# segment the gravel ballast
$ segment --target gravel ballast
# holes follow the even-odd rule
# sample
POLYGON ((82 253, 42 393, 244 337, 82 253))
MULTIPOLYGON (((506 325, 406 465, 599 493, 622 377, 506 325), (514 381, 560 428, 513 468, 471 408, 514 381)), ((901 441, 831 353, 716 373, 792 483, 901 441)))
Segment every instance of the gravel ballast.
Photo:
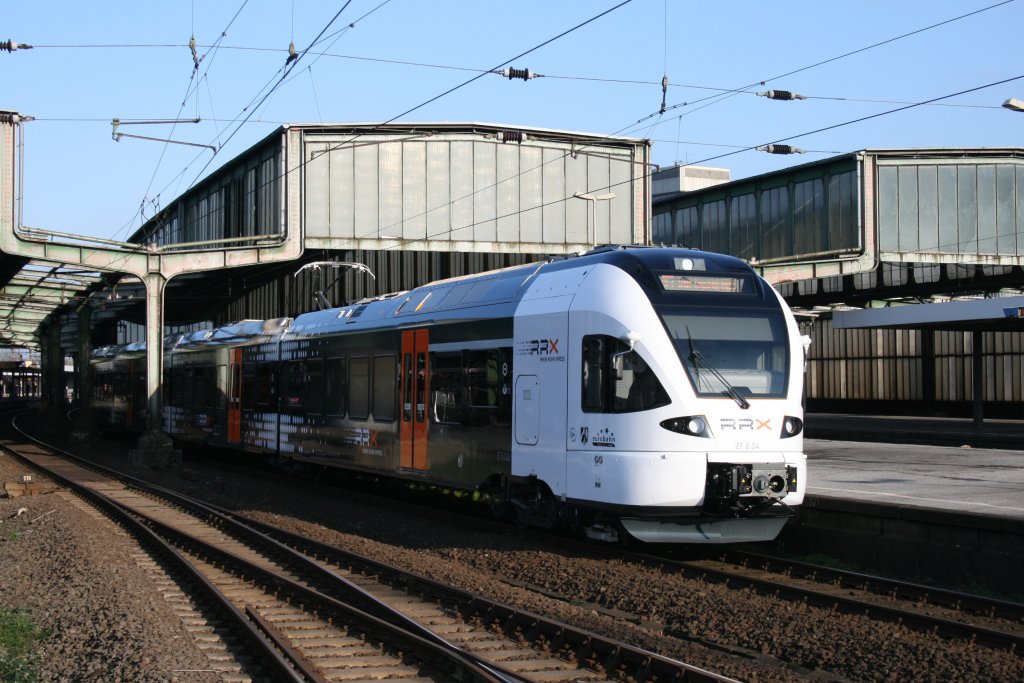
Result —
MULTIPOLYGON (((742 680, 757 681, 828 680, 868 681, 1023 680, 1024 668, 1021 657, 923 635, 900 626, 779 601, 748 591, 665 574, 655 569, 570 548, 556 539, 508 527, 461 522, 419 507, 383 502, 317 483, 204 463, 202 456, 186 455, 184 476, 129 465, 126 445, 103 442, 88 447, 89 455, 108 464, 280 526, 493 598, 742 680)), ((31 501, 32 513, 8 519, 28 498, 0 500, 0 608, 28 608, 40 625, 54 632, 40 646, 43 680, 161 681, 216 680, 200 677, 204 662, 181 625, 127 549, 125 534, 85 513, 57 493, 31 501), (7 541, 9 529, 20 529, 21 538, 7 541), (81 663, 71 671, 69 659, 81 663)), ((24 470, 0 456, 0 479, 11 480, 24 470)))

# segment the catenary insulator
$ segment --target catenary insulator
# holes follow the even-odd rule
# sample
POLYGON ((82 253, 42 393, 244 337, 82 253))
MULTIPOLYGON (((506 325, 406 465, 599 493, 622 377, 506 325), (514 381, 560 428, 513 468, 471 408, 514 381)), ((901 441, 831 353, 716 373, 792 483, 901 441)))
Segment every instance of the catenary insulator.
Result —
POLYGON ((6 41, 0 42, 0 49, 8 52, 12 52, 21 49, 32 49, 32 45, 17 43, 10 39, 6 41))
POLYGON ((776 100, 800 100, 807 99, 806 96, 789 91, 781 90, 771 90, 767 91, 755 93, 759 96, 765 97, 776 100))
POLYGON ((524 81, 538 77, 540 75, 530 71, 529 69, 521 69, 510 68, 500 71, 501 75, 506 76, 509 80, 518 79, 524 80, 524 81))
POLYGON ((767 145, 759 146, 754 149, 773 154, 788 154, 805 153, 805 150, 788 145, 780 144, 769 144, 767 145))

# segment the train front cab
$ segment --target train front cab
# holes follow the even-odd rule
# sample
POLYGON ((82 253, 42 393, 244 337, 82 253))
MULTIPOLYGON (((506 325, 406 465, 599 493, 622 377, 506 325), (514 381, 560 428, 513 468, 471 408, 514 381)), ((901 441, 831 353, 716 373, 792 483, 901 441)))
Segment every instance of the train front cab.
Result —
POLYGON ((682 264, 719 271, 722 265, 710 255, 692 265, 694 252, 658 250, 664 258, 659 264, 652 254, 631 264, 627 258, 540 275, 517 312, 515 340, 517 368, 513 474, 523 480, 537 479, 551 488, 551 495, 573 509, 585 511, 589 536, 612 541, 624 531, 642 541, 702 543, 756 541, 774 538, 803 497, 805 458, 800 435, 803 347, 795 324, 778 295, 735 258, 724 264, 737 272, 683 272, 682 264), (718 368, 726 385, 712 375, 710 358, 720 358, 727 347, 748 352, 745 366, 718 368), (696 386, 685 365, 693 353, 706 361, 696 386), (699 284, 680 284, 680 276, 699 284), (688 427, 699 427, 699 433, 687 433, 688 427), (652 380, 641 386, 643 374, 652 380))

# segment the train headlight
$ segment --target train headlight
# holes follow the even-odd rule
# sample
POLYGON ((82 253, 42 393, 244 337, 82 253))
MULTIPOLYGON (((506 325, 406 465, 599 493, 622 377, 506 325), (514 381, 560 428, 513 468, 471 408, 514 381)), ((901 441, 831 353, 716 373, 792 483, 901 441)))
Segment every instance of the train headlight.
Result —
POLYGON ((689 436, 705 438, 710 438, 711 434, 705 416, 685 416, 661 421, 660 425, 664 428, 671 431, 689 436))
POLYGON ((801 434, 803 430, 803 423, 801 419, 796 417, 786 416, 783 421, 781 436, 781 438, 789 438, 801 434))

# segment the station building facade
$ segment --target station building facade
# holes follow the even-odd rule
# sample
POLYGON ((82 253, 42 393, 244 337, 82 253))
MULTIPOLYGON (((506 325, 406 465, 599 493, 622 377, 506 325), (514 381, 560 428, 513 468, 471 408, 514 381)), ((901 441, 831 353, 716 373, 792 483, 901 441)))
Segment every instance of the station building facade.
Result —
POLYGON ((1018 417, 1024 393, 1024 320, 1010 319, 983 329, 834 329, 831 311, 849 307, 895 306, 970 298, 1020 295, 1024 288, 1024 149, 978 149, 865 150, 742 180, 722 183, 693 191, 656 194, 653 201, 652 243, 690 246, 732 254, 753 263, 802 315, 804 331, 812 337, 806 379, 808 410, 970 415, 974 388, 973 355, 979 349, 983 366, 981 389, 988 416, 1018 417))
MULTIPOLYGON (((131 241, 167 248, 229 250, 270 244, 291 230, 303 233, 304 255, 301 261, 190 276, 167 287, 167 323, 174 329, 295 315, 314 309, 319 291, 333 304, 410 289, 426 282, 534 261, 548 255, 584 251, 599 243, 648 243, 650 219, 650 146, 647 140, 481 123, 395 123, 387 124, 292 124, 283 126, 170 203, 136 232, 131 241), (337 261, 364 263, 373 274, 332 272, 326 267, 300 270, 305 263, 337 261)), ((117 317, 97 316, 94 345, 142 340, 140 312, 120 309, 117 317)), ((121 281, 118 298, 132 297, 132 281, 121 281)))

